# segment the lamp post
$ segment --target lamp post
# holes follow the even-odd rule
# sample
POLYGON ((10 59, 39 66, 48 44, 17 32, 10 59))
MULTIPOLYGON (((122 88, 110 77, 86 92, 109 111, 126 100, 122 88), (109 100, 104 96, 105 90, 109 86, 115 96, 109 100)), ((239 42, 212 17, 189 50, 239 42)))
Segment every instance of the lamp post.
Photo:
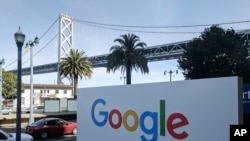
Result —
MULTIPOLYGON (((166 75, 166 73, 169 73, 170 75, 170 83, 172 80, 172 74, 175 72, 171 70, 169 71, 164 71, 164 75, 166 75)), ((178 74, 178 70, 174 71, 177 73, 175 74, 178 74)))
POLYGON ((3 78, 2 71, 2 66, 4 63, 4 59, 0 60, 0 116, 2 113, 2 82, 3 78))
POLYGON ((33 111, 33 47, 38 45, 39 43, 39 41, 38 37, 34 37, 36 38, 32 41, 31 39, 30 41, 26 43, 26 48, 25 46, 26 51, 30 50, 30 107, 29 120, 29 124, 32 124, 34 122, 33 111))
POLYGON ((22 79, 21 81, 22 58, 22 47, 25 40, 25 33, 24 35, 21 31, 21 29, 19 26, 19 30, 14 34, 15 39, 18 49, 18 59, 17 70, 18 68, 17 77, 17 99, 16 116, 16 141, 20 141, 21 139, 21 85, 22 79))

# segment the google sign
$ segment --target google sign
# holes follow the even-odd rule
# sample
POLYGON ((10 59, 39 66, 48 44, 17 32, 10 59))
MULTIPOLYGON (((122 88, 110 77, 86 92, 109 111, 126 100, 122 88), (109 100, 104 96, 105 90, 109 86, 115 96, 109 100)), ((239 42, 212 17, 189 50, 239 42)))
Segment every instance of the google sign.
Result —
MULTIPOLYGON (((105 105, 106 104, 105 100, 101 99, 98 99, 94 101, 94 102, 91 109, 91 113, 92 119, 95 124, 100 127, 106 125, 108 119, 109 124, 111 128, 116 129, 120 128, 122 124, 126 130, 131 132, 136 130, 138 128, 138 124, 139 124, 141 129, 145 134, 152 135, 152 139, 148 139, 143 135, 140 136, 140 137, 142 141, 146 141, 148 140, 155 141, 157 140, 158 132, 158 114, 157 112, 145 111, 138 117, 138 115, 135 111, 131 110, 127 110, 122 116, 121 112, 117 109, 114 109, 109 112, 105 111, 99 111, 99 115, 104 117, 102 121, 98 121, 95 116, 94 112, 96 107, 98 103, 99 104, 105 105), (145 127, 145 120, 147 117, 151 119, 153 123, 152 127, 150 128, 149 129, 145 127), (128 116, 132 116, 134 123, 130 126, 127 122, 128 116), (114 123, 113 119, 113 115, 118 117, 118 122, 114 123)), ((183 114, 179 113, 172 113, 167 120, 167 128, 170 134, 170 135, 176 139, 184 139, 189 135, 184 131, 181 133, 177 133, 173 130, 175 129, 188 124, 188 120, 187 119, 183 114), (172 124, 175 119, 181 120, 177 123, 172 124)), ((162 136, 165 136, 165 126, 164 128, 165 122, 165 100, 161 100, 160 103, 160 132, 162 136)))
POLYGON ((164 83, 166 82, 159 83, 141 84, 126 86, 118 86, 78 89, 77 110, 77 117, 78 129, 77 140, 84 140, 99 141, 103 140, 122 141, 126 141, 130 140, 137 141, 162 141, 183 140, 187 141, 200 140, 204 141, 219 140, 229 140, 229 125, 242 123, 242 117, 239 116, 242 107, 240 101, 240 90, 239 84, 241 84, 238 77, 227 77, 223 78, 205 79, 164 83))

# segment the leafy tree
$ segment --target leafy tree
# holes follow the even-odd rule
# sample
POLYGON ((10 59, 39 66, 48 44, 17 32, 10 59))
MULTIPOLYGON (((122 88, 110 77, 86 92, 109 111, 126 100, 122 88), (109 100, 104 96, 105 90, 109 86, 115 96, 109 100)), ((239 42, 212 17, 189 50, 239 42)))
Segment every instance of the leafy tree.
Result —
POLYGON ((17 77, 15 76, 16 75, 10 72, 7 72, 3 69, 2 73, 3 77, 3 88, 2 95, 3 93, 3 98, 8 99, 15 99, 17 96, 17 91, 16 87, 17 77))
POLYGON ((108 60, 107 65, 107 70, 108 74, 111 71, 115 72, 116 70, 121 69, 121 73, 127 72, 126 73, 126 82, 127 84, 131 84, 131 76, 132 70, 133 68, 136 72, 140 70, 142 74, 147 73, 149 73, 149 69, 148 67, 146 58, 144 56, 144 48, 147 44, 143 42, 140 42, 140 40, 138 36, 133 34, 124 34, 126 35, 121 35, 121 38, 115 39, 114 42, 118 42, 119 44, 120 45, 115 45, 110 48, 111 53, 108 55, 107 60, 108 60))
POLYGON ((190 42, 188 47, 186 48, 182 57, 178 59, 179 67, 184 70, 184 76, 188 79, 210 78, 215 77, 238 76, 243 78, 244 83, 250 83, 250 64, 248 48, 248 42, 239 35, 232 29, 228 29, 226 30, 217 26, 211 26, 210 28, 206 28, 199 38, 195 38, 190 42))
POLYGON ((91 78, 92 74, 92 66, 90 62, 88 61, 84 51, 78 52, 78 50, 72 49, 70 52, 69 56, 65 58, 62 58, 62 60, 59 67, 60 74, 62 77, 62 75, 66 77, 68 76, 73 80, 74 92, 74 97, 77 98, 77 94, 78 80, 79 76, 82 80, 83 75, 86 78, 91 78))
MULTIPOLYGON (((15 99, 17 96, 17 88, 16 86, 17 82, 17 78, 15 74, 11 72, 6 72, 3 68, 2 72, 3 80, 3 86, 2 84, 3 88, 2 95, 4 99, 15 99)), ((25 88, 24 83, 22 83, 21 88, 21 92, 24 92, 25 88)))

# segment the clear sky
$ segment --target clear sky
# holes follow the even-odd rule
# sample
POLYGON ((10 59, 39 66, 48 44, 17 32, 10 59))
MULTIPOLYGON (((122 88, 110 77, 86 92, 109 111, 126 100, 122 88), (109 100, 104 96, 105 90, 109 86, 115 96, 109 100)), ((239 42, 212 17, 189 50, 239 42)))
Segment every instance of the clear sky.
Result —
MULTIPOLYGON (((3 68, 7 70, 14 68, 5 68, 17 58, 17 48, 14 39, 14 34, 20 25, 22 30, 26 35, 26 41, 33 39, 36 35, 40 36, 46 32, 46 31, 59 16, 60 12, 66 14, 75 19, 92 22, 121 25, 148 26, 174 26, 189 25, 212 24, 243 21, 250 21, 250 0, 158 0, 63 0, 43 0, 39 1, 29 0, 2 0, 0 3, 0 25, 1 29, 0 44, 0 59, 5 58, 5 64, 3 68)), ((85 51, 87 56, 91 56, 109 53, 109 48, 116 43, 112 41, 125 32, 113 31, 107 31, 103 29, 91 28, 86 29, 87 26, 82 25, 82 27, 78 26, 79 30, 77 35, 83 38, 81 43, 77 43, 75 47, 85 51), (85 46, 78 46, 82 44, 85 46)), ((169 81, 169 75, 164 76, 163 73, 166 70, 178 70, 178 65, 175 60, 148 63, 149 65, 150 73, 145 75, 133 72, 132 77, 132 83, 144 83, 169 81)), ((91 79, 84 79, 79 82, 79 87, 90 87, 114 85, 123 85, 124 81, 121 77, 120 70, 114 73, 108 74, 105 68, 95 68, 91 79)), ((183 35, 165 34, 153 34, 148 36, 144 33, 135 33, 140 37, 141 41, 146 42, 149 46, 187 40, 200 36, 198 34, 187 34, 183 35)), ((55 73, 34 75, 34 83, 45 84, 54 84, 57 79, 55 73)), ((45 55, 34 60, 34 65, 38 65, 45 60, 48 64, 50 61, 49 57, 57 57, 56 50, 53 54, 47 51, 45 55)), ((182 31, 187 32, 198 31, 202 32, 205 27, 196 27, 189 29, 185 28, 177 29, 152 29, 155 31, 182 31)), ((242 24, 225 25, 225 28, 233 28, 237 30, 244 29, 250 29, 250 22, 242 24)), ((178 74, 174 74, 171 80, 175 81, 184 79, 180 69, 178 74)), ((49 41, 49 36, 47 40, 41 40, 37 50, 49 41)), ((22 77, 24 83, 29 83, 29 76, 22 77)), ((60 28, 56 26, 56 31, 60 28)), ((23 62, 26 60, 23 57, 23 62)))

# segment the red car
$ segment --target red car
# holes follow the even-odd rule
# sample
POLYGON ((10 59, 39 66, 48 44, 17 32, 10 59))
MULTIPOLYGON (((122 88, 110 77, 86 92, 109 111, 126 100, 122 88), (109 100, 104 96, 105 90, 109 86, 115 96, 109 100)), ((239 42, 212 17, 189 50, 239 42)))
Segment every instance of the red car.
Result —
POLYGON ((30 125, 27 125, 26 129, 26 133, 30 134, 31 135, 35 138, 40 138, 45 139, 49 137, 56 136, 58 136, 66 134, 76 134, 77 132, 77 124, 74 122, 69 122, 59 118, 44 118, 37 121, 36 121, 30 125))

